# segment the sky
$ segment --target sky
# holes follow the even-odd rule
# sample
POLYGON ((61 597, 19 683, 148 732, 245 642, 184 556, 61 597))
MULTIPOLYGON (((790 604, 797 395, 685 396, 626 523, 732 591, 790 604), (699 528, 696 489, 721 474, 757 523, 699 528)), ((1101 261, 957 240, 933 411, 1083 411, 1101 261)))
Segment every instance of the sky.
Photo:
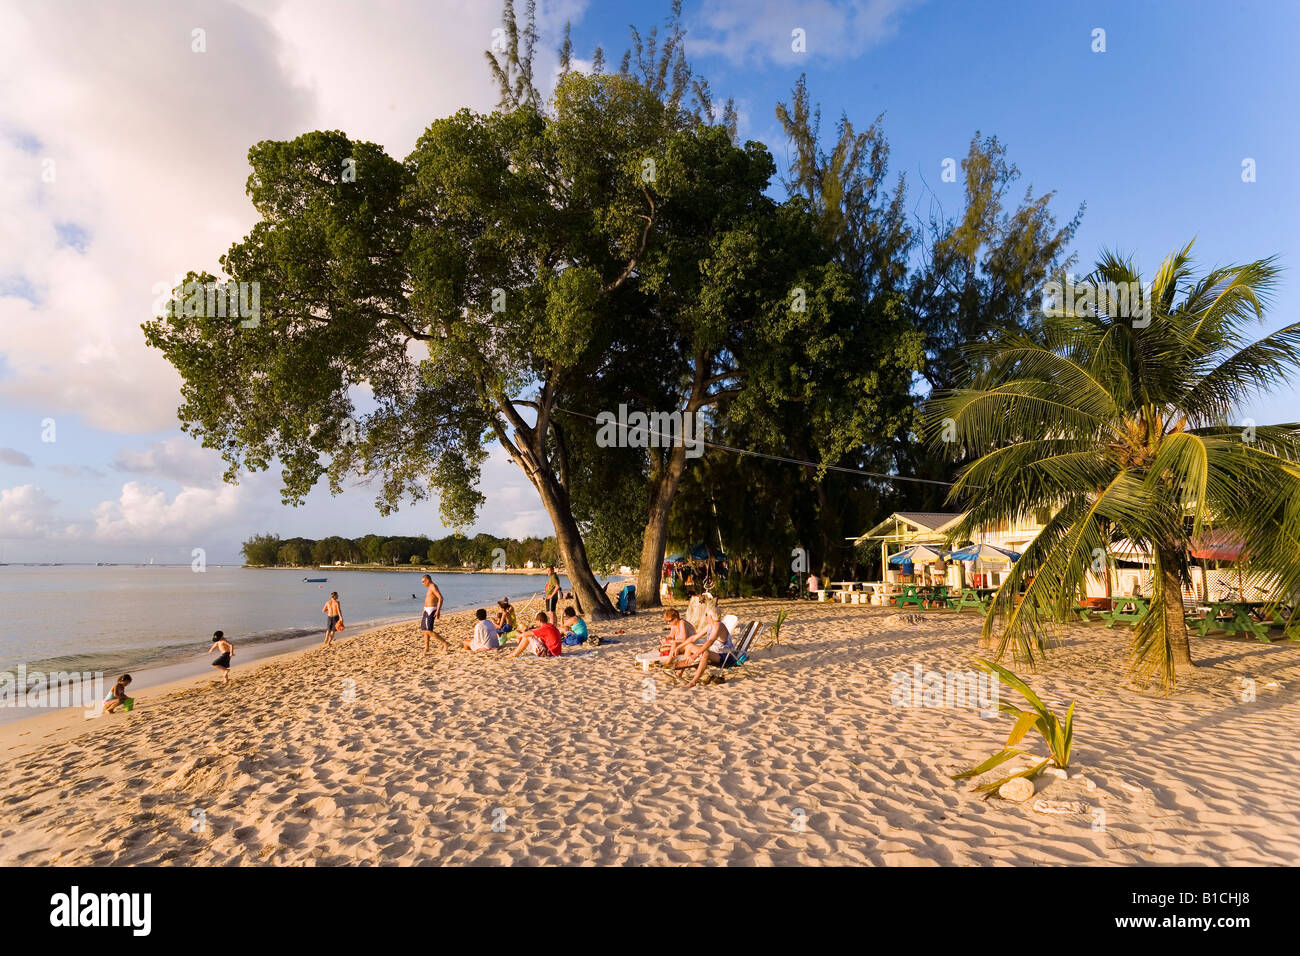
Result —
MULTIPOLYGON (((251 535, 446 534, 430 501, 380 517, 371 488, 350 487, 337 498, 318 487, 298 509, 282 506, 276 470, 223 484, 221 460, 178 428, 179 377, 139 332, 158 293, 189 268, 217 271, 217 258, 256 221, 244 189, 249 145, 335 128, 405 157, 429 122, 464 107, 487 111, 497 99, 483 57, 501 20, 496 0, 229 0, 142 0, 120 3, 0 0, 0 438, 0 561, 189 561, 198 547, 212 564, 238 562, 240 543, 251 535)), ((687 54, 720 98, 736 98, 742 138, 765 142, 782 168, 789 155, 773 111, 803 72, 829 132, 842 112, 862 128, 882 112, 894 172, 907 174, 909 207, 917 216, 960 208, 960 185, 940 179, 945 159, 962 159, 975 132, 999 137, 1023 175, 1016 190, 1052 191, 1059 222, 1087 204, 1073 247, 1085 267, 1104 248, 1131 254, 1147 275, 1167 253, 1191 240, 1201 269, 1275 254, 1286 271, 1261 333, 1295 320, 1300 264, 1300 126, 1294 119, 1300 92, 1300 4, 1276 2, 921 2, 917 0, 686 0, 687 54)), ((563 25, 571 22, 576 55, 587 59, 598 44, 616 64, 634 23, 643 31, 666 18, 668 1, 602 2, 539 1, 539 76, 551 77, 563 25)), ((549 522, 526 478, 497 450, 483 472, 484 509, 472 530, 519 536, 551 533, 549 522)), ((1243 421, 1296 421, 1300 382, 1241 408, 1243 421)))

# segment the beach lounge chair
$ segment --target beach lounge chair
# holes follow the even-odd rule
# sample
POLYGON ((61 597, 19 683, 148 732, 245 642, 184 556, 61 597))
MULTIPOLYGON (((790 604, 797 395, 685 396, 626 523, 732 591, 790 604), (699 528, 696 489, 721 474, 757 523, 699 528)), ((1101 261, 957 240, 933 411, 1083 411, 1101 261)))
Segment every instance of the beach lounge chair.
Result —
POLYGON ((624 586, 619 592, 616 606, 619 613, 626 615, 635 614, 636 610, 636 601, 635 599, 636 589, 635 585, 629 585, 624 586))
POLYGON ((749 659, 749 654, 753 644, 762 628, 762 621, 756 620, 746 625, 739 639, 733 642, 735 649, 731 656, 731 663, 727 665, 714 665, 714 669, 720 673, 728 667, 738 667, 744 665, 749 659))

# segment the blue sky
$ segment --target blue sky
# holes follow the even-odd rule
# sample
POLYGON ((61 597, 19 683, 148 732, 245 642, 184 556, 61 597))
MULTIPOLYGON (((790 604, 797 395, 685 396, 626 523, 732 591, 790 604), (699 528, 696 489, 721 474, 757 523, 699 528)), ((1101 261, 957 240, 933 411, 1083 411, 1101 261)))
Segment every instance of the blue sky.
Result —
MULTIPOLYGON (((189 267, 206 267, 253 222, 243 191, 246 147, 262 137, 286 138, 314 128, 341 128, 404 156, 425 124, 460 107, 490 108, 495 99, 481 58, 498 12, 491 2, 393 3, 379 11, 345 2, 154 2, 114 13, 88 1, 31 5, 0 44, 0 163, 21 173, 0 184, 0 212, 9 225, 0 239, 0 544, 5 560, 188 560, 192 547, 204 547, 213 562, 235 561, 239 540, 263 529, 287 534, 444 533, 430 504, 381 520, 364 488, 333 499, 319 491, 300 509, 281 508, 274 474, 223 489, 216 459, 181 436, 174 419, 178 381, 139 339, 153 284, 189 267), (47 417, 57 422, 57 441, 41 441, 47 417), (194 50, 195 27, 205 30, 202 55, 194 50)), ((1148 274, 1166 253, 1192 239, 1202 267, 1276 254, 1286 270, 1268 326, 1293 322, 1300 262, 1297 100, 1300 5, 1273 3, 947 3, 703 0, 685 3, 689 54, 719 97, 734 96, 742 112, 741 136, 765 141, 781 166, 787 154, 772 109, 804 71, 828 132, 842 110, 861 128, 883 111, 893 173, 907 173, 910 209, 925 217, 932 199, 955 214, 961 187, 939 179, 944 158, 962 158, 975 131, 999 137, 1023 175, 1017 190, 1054 191, 1059 221, 1087 203, 1074 246, 1085 266, 1102 247, 1133 254, 1148 274), (791 30, 805 30, 806 53, 791 51, 791 30), (1254 160, 1255 182, 1242 182, 1242 162, 1254 160), (1093 52, 1096 29, 1105 30, 1105 52, 1093 52)), ((543 59, 550 58, 565 19, 571 19, 579 57, 601 44, 614 63, 627 45, 629 22, 646 29, 666 16, 668 3, 591 3, 541 3, 543 59)), ((477 529, 520 534, 550 531, 533 493, 514 467, 497 458, 484 476, 488 503, 477 529)), ((1295 385, 1241 411, 1257 421, 1294 420, 1300 391, 1295 385)))

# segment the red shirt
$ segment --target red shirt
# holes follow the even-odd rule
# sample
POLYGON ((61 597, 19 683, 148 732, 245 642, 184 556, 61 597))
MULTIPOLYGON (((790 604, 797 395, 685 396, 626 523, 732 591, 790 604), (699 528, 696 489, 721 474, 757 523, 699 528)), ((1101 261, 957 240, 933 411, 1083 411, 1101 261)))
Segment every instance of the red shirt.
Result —
POLYGON ((533 633, 546 647, 554 657, 561 656, 562 641, 560 631, 553 625, 549 623, 540 623, 535 626, 533 633))

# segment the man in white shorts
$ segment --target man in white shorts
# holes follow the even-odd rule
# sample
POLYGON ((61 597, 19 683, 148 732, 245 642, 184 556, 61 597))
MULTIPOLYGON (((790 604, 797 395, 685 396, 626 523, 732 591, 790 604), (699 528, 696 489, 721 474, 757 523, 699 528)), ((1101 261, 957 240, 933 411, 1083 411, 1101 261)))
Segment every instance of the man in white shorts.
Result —
POLYGON ((439 590, 429 575, 425 574, 422 578, 422 582, 426 587, 426 594, 420 626, 425 642, 425 653, 430 653, 430 639, 435 637, 449 654, 452 649, 451 644, 434 631, 434 625, 440 616, 443 599, 439 590))

